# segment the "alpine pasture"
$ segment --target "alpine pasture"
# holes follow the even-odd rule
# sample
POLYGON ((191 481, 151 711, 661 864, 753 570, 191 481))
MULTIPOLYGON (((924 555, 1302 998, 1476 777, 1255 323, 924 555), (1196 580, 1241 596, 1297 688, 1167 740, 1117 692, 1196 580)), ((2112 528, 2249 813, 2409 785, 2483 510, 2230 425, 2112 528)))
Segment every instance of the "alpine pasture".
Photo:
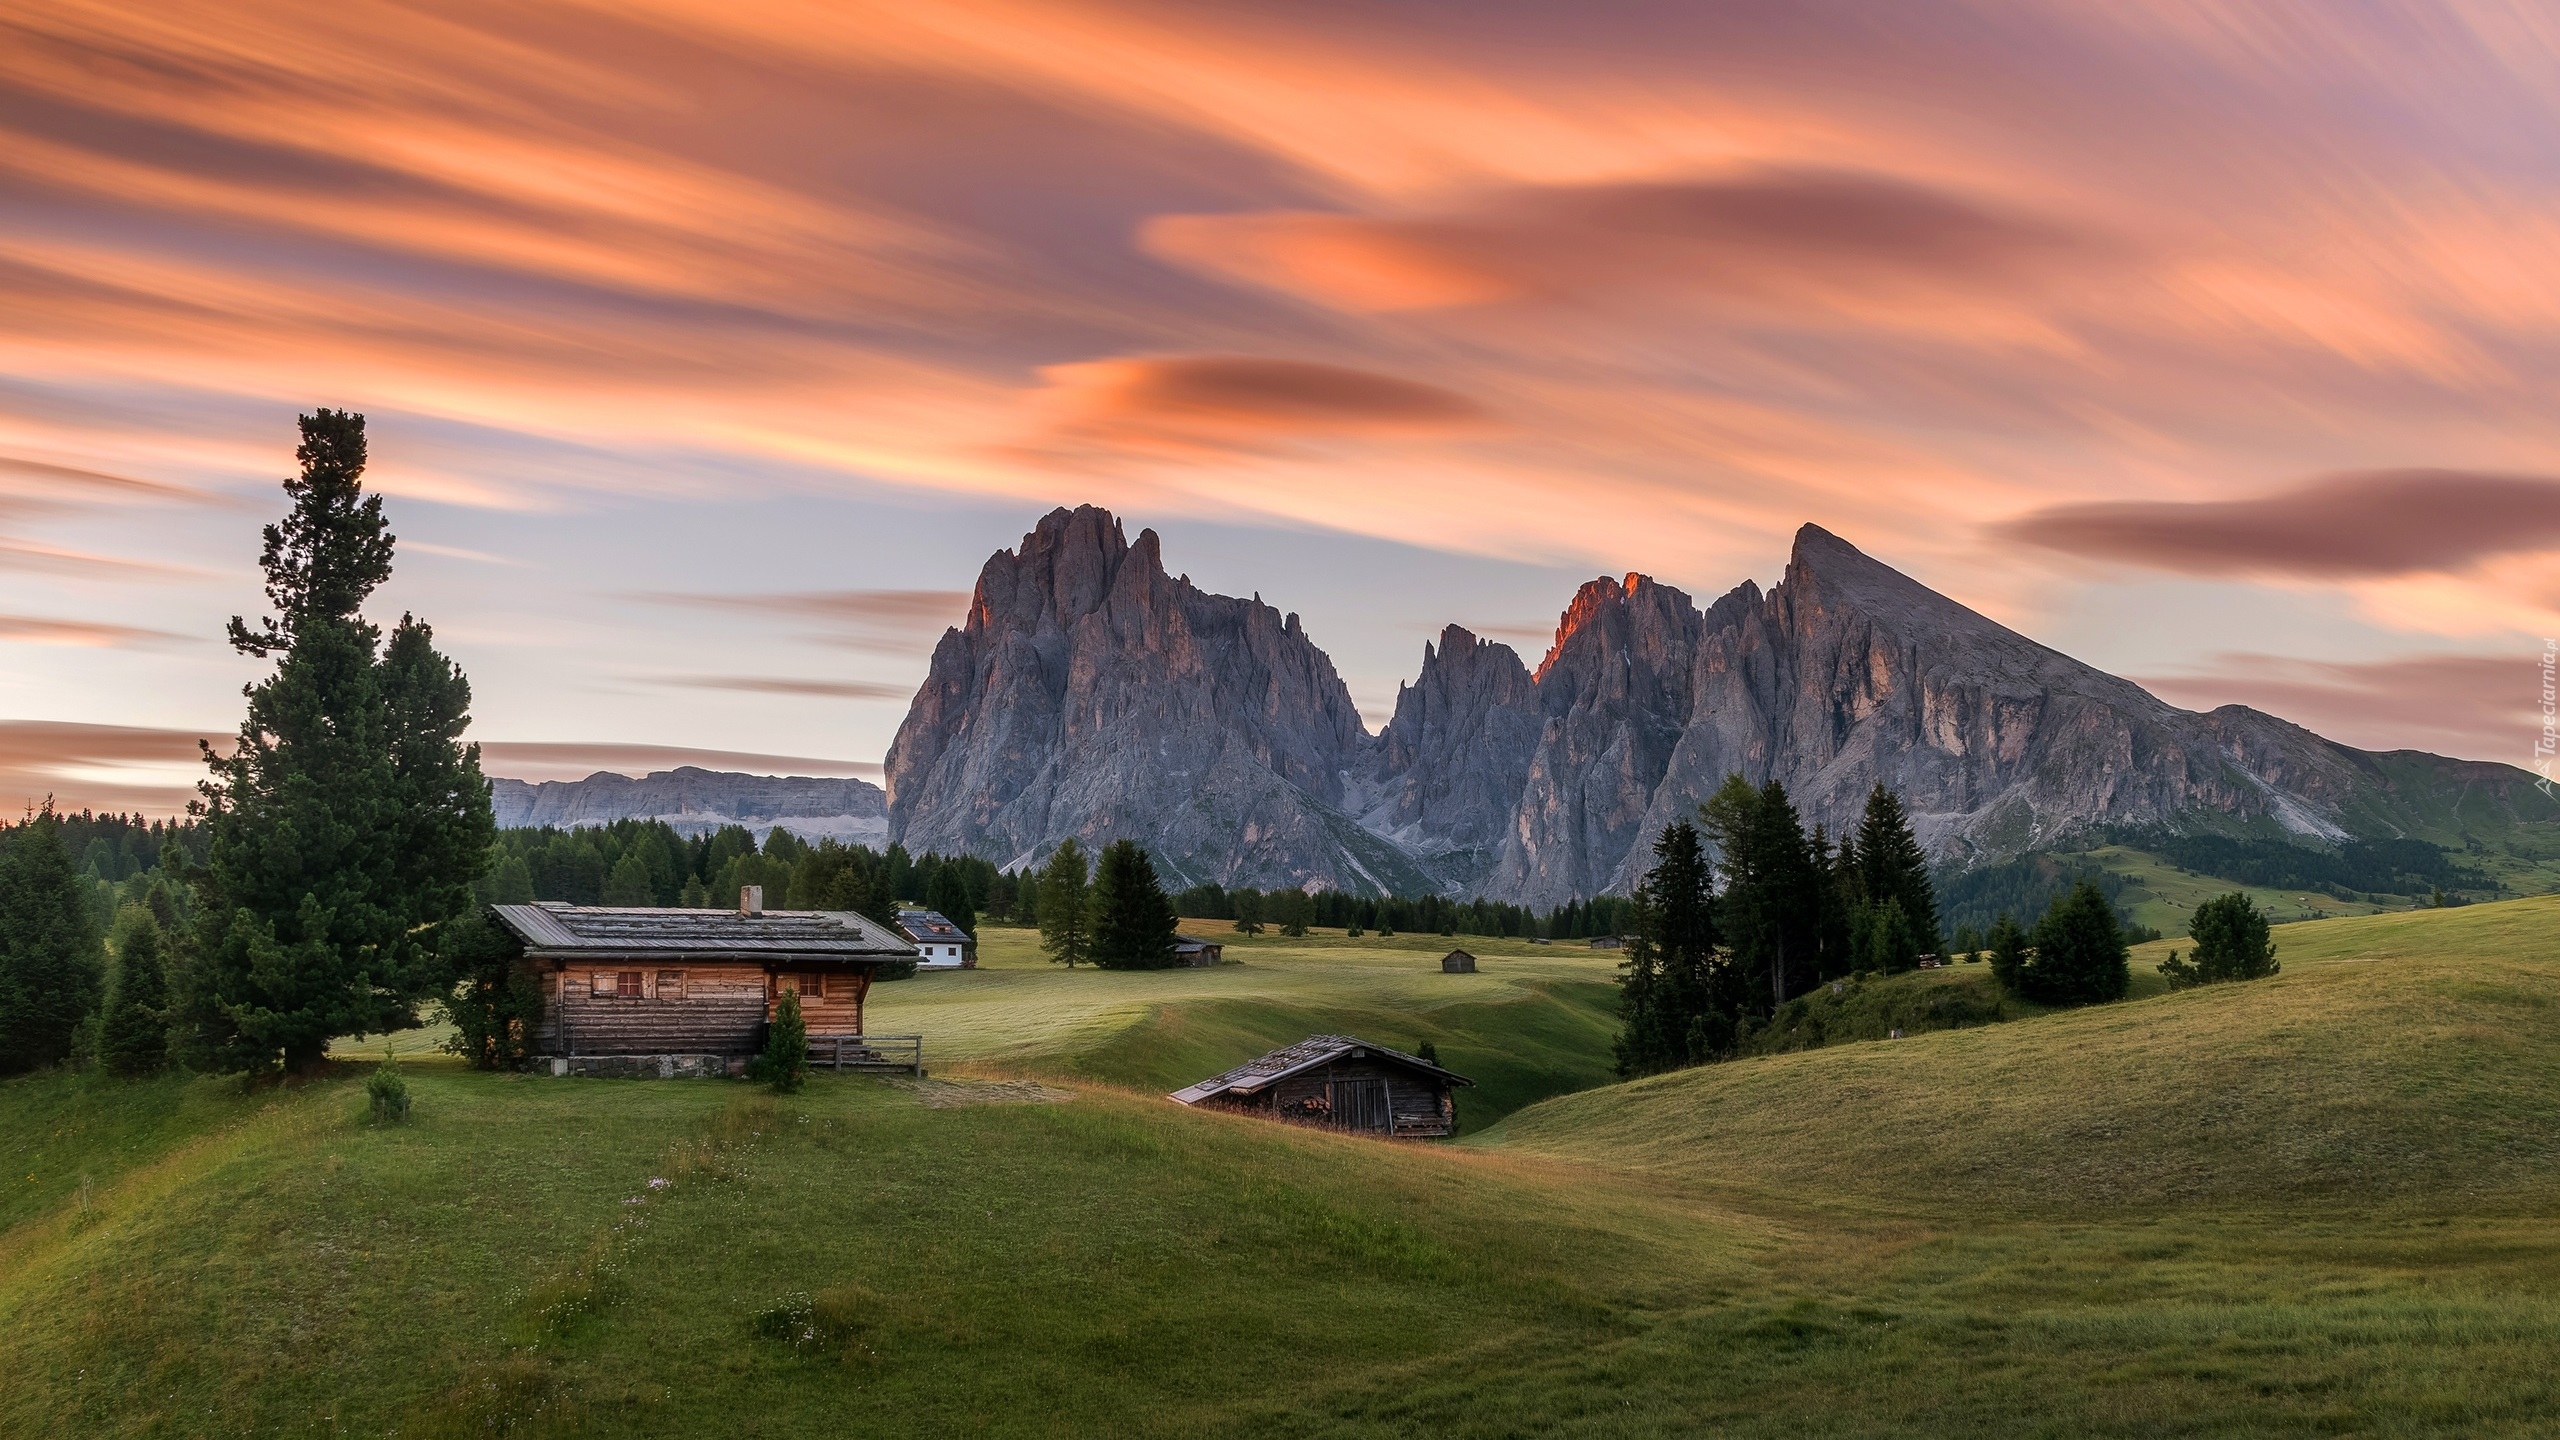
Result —
MULTIPOLYGON (((252 1092, 229 1080, 42 1075, 0 1085, 10 1184, 0 1203, 0 1433, 15 1434, 907 1434, 1318 1435, 2535 1433, 2559 1407, 2560 897, 2279 927, 2279 977, 1944 1030, 1736 1060, 1627 1084, 1604 1083, 1611 953, 1473 942, 1485 974, 1440 975, 1437 937, 1230 940, 1228 967, 1133 974, 1044 967, 1022 937, 991 931, 983 970, 882 987, 880 1029, 926 1032, 931 1079, 820 1078, 790 1098, 720 1082, 555 1081, 407 1059, 416 1112, 406 1127, 368 1124, 359 1072, 252 1092), (1383 1144, 1179 1108, 1161 1092, 1316 1028, 1418 1046, 1487 1083, 1464 1096, 1458 1145, 1383 1144)), ((1971 984, 1964 966, 1882 986, 1971 984)))

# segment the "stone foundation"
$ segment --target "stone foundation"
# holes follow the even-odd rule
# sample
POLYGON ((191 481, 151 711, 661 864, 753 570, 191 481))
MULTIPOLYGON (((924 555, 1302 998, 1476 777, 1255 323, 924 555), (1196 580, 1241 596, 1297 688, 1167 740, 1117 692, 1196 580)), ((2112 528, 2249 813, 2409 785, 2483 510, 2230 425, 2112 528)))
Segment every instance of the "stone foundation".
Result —
POLYGON ((523 1068, 534 1073, 602 1078, 718 1078, 743 1076, 748 1062, 747 1058, 710 1054, 639 1054, 627 1055, 536 1056, 527 1060, 523 1068))

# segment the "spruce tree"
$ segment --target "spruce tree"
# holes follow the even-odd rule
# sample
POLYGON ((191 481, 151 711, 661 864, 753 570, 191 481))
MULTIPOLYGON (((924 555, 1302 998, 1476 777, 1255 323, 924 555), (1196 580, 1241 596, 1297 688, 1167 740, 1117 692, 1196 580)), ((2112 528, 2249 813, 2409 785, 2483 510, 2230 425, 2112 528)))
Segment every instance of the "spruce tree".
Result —
POLYGON ((1244 936, 1253 936, 1262 933, 1264 911, 1262 893, 1253 889, 1241 889, 1231 893, 1235 933, 1244 936))
POLYGON ((2035 956, 2022 975, 2027 998, 2054 1005, 2082 1005, 2123 999, 2130 986, 2127 946, 2111 903, 2092 881, 2084 878, 2040 919, 2034 934, 2035 956))
POLYGON ((530 904, 536 899, 530 867, 522 854, 509 851, 492 867, 483 883, 483 896, 488 904, 530 904))
POLYGON ((1097 864, 1089 899, 1092 962, 1099 967, 1115 969, 1162 969, 1174 964, 1178 919, 1145 849, 1126 839, 1107 845, 1097 864))
POLYGON ((1072 968, 1090 956, 1091 934, 1088 923, 1086 898, 1088 871, 1085 854, 1071 837, 1062 843, 1040 872, 1038 914, 1042 948, 1052 963, 1063 963, 1072 968))
POLYGON ((966 879, 958 864, 948 863, 939 867, 929 886, 928 904, 963 932, 975 935, 977 917, 971 902, 966 879))
POLYGON ((103 1016, 99 1039, 99 1060, 108 1073, 126 1077, 147 1076, 164 1068, 167 1058, 167 994, 160 927, 149 908, 131 903, 121 909, 113 935, 115 973, 103 1016))
POLYGON ((2024 996, 2024 974, 2029 958, 2027 933, 2005 910, 1998 915, 1986 938, 1990 968, 1995 983, 2010 994, 2024 996))
POLYGON ((788 1093, 801 1089, 809 1072, 809 1047, 803 1010, 796 990, 786 989, 781 993, 773 1018, 768 1027, 765 1046, 754 1065, 755 1076, 777 1092, 788 1093))
POLYGON ((494 1070, 510 1069, 528 1053, 531 1029, 539 1023, 542 1006, 541 982, 503 929, 478 912, 451 921, 444 939, 444 953, 458 972, 457 983, 445 1001, 446 1014, 455 1031, 442 1048, 463 1057, 475 1068, 494 1070))
POLYGON ((292 512, 265 532, 266 593, 275 612, 253 629, 235 616, 228 631, 236 649, 278 661, 273 674, 247 691, 249 710, 229 755, 205 754, 213 777, 202 786, 210 855, 200 874, 196 955, 185 973, 180 1017, 198 1057, 221 1069, 308 1068, 336 1036, 414 1026, 419 1002, 447 990, 454 972, 437 948, 444 925, 469 909, 495 833, 477 749, 459 739, 468 722, 469 683, 434 647, 428 626, 405 615, 387 645, 359 609, 390 572, 393 547, 377 497, 361 490, 366 454, 362 417, 325 409, 302 419, 301 474, 285 483, 292 512))
POLYGON ((652 904, 654 897, 647 866, 641 855, 635 850, 625 853, 612 869, 604 886, 602 901, 604 905, 622 907, 645 907, 652 904))
POLYGON ((59 820, 49 803, 16 831, 0 854, 0 1075, 59 1064, 71 1057, 75 1032, 98 1007, 104 959, 91 910, 90 885, 64 844, 59 820))
POLYGON ((1620 1031, 1614 1046, 1617 1071, 1623 1078, 1662 1072, 1714 1058, 1732 1045, 1735 1018, 1719 1004, 1725 988, 1716 949, 1719 940, 1711 871, 1698 828, 1686 822, 1674 822, 1655 843, 1656 863, 1638 887, 1634 900, 1635 937, 1621 966, 1620 1031))
POLYGON ((1878 782, 1870 792, 1856 839, 1855 852, 1859 892, 1872 904, 1897 900, 1922 953, 1942 953, 1939 914, 1924 854, 1913 833, 1898 797, 1878 782))

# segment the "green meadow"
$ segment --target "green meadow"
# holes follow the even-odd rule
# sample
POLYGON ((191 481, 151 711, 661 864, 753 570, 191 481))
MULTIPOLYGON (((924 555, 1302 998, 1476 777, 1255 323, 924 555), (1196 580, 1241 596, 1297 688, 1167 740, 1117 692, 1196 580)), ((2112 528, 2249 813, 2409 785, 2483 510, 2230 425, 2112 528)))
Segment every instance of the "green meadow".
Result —
MULTIPOLYGON (((1611 954, 1471 939, 1482 974, 1440 975, 1438 937, 1239 941, 1222 968, 1127 975, 1044 966, 1021 932, 990 931, 983 968, 879 988, 874 1028, 927 1034, 930 1080, 823 1077, 790 1098, 731 1084, 494 1077, 411 1057, 412 1124, 366 1124, 357 1064, 335 1079, 249 1093, 230 1081, 46 1075, 0 1084, 0 1435, 1561 1435, 2461 1435, 2549 1433, 2560 1389, 2560 897, 2281 926, 2275 979, 2052 1013, 1768 1055, 1622 1085, 1606 1076, 1611 954), (1319 1028, 1437 1052, 1476 1079, 1455 1145, 1386 1145, 1179 1108, 1161 1092, 1319 1028)), ((1840 996, 1840 1034, 1984 985, 1961 965, 1840 996)))

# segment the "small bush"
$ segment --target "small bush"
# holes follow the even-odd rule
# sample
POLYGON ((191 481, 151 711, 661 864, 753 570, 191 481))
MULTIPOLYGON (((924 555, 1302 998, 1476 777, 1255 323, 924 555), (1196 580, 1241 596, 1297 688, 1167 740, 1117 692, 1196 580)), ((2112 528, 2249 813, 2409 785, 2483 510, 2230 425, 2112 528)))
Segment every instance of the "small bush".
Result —
POLYGON ((2270 977, 2280 971, 2267 919, 2242 893, 2236 892, 2198 904, 2190 925, 2195 945, 2190 960, 2181 960, 2174 950, 2157 968, 2174 990, 2206 984, 2270 977))
POLYGON ((384 1062, 368 1077, 365 1088, 369 1099, 372 1117, 377 1124, 406 1123, 411 1111, 411 1098, 395 1057, 386 1047, 384 1062))
POLYGON ((831 1354, 848 1363, 869 1352, 863 1340, 873 1330, 880 1303, 877 1294, 859 1283, 846 1283, 811 1294, 802 1291, 788 1295, 754 1316, 753 1328, 760 1337, 807 1355, 831 1354))
POLYGON ((788 1093, 800 1089, 809 1072, 809 1051, 805 1022, 797 993, 787 990, 782 995, 769 1028, 765 1047, 755 1064, 755 1077, 779 1092, 788 1093))

